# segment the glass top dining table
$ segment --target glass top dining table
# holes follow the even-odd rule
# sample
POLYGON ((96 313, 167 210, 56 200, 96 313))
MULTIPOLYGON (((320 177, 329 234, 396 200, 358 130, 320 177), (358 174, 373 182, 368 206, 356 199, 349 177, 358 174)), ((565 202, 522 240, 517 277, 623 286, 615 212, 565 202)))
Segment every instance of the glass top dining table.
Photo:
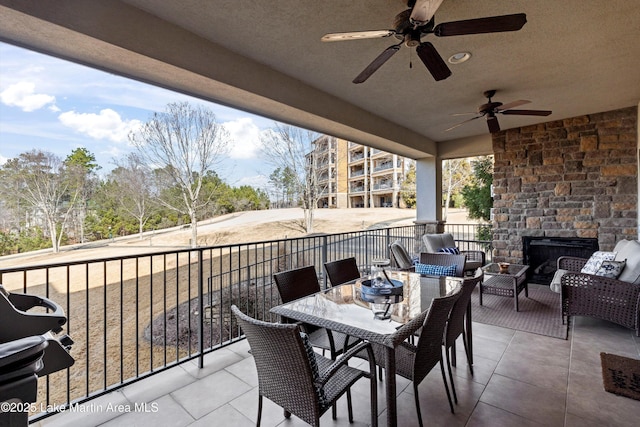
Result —
POLYGON ((390 280, 402 283, 402 295, 372 296, 362 286, 371 277, 364 277, 272 308, 270 312, 292 319, 336 331, 383 346, 386 350, 385 354, 387 374, 385 378, 387 413, 387 426, 397 426, 395 367, 395 347, 421 327, 424 316, 419 316, 429 308, 433 299, 459 293, 462 287, 463 278, 449 277, 421 276, 414 272, 388 271, 388 275, 390 280), (380 316, 380 311, 384 312, 385 316, 380 316))

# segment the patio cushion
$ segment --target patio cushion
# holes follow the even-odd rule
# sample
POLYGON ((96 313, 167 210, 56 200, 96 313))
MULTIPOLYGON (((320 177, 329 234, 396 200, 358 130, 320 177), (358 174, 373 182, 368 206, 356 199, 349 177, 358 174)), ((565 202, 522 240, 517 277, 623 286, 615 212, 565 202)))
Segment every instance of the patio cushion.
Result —
POLYGON ((615 259, 616 253, 615 252, 595 251, 581 270, 581 273, 590 274, 595 274, 598 270, 603 261, 611 261, 615 259))
POLYGON ((608 278, 617 279, 620 275, 625 267, 626 261, 603 261, 600 266, 596 274, 596 275, 608 278))
POLYGON ((626 260, 626 265, 618 279, 619 280, 640 285, 640 242, 636 241, 628 241, 620 250, 616 256, 615 260, 620 260, 618 261, 626 260))
POLYGON ((455 247, 455 241, 451 233, 440 233, 436 234, 427 234, 423 235, 423 241, 425 245, 427 252, 436 253, 442 248, 446 248, 455 247))
POLYGON ((568 270, 562 269, 557 269, 551 282, 550 287, 552 291, 559 293, 561 293, 561 280, 562 276, 568 272, 568 270))
POLYGON ((416 272, 422 275, 441 276, 456 276, 456 265, 452 265, 446 266, 436 265, 417 263, 415 267, 416 272))

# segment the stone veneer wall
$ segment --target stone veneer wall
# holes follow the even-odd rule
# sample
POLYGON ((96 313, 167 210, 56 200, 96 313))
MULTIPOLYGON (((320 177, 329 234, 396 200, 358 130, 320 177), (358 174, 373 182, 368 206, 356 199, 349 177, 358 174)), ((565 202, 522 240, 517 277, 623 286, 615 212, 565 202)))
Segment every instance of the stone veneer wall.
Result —
POLYGON ((561 120, 499 132, 493 135, 493 148, 495 157, 494 172, 493 238, 495 247, 494 261, 523 262, 522 236, 571 237, 598 237, 600 250, 611 250, 617 241, 623 239, 637 239, 638 173, 638 106, 618 110, 561 120))

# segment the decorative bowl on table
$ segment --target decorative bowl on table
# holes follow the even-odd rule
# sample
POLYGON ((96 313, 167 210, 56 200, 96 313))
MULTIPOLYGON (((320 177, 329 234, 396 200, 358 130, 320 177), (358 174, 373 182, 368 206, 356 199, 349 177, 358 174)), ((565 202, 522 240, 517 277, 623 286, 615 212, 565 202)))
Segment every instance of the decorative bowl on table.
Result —
POLYGON ((509 268, 510 264, 507 262, 501 262, 499 263, 498 264, 500 273, 502 273, 504 274, 509 272, 509 268))
POLYGON ((371 308, 374 313, 374 318, 382 320, 390 319, 390 315, 389 311, 391 304, 396 304, 402 302, 403 298, 403 281, 391 279, 390 281, 375 278, 362 280, 360 290, 360 299, 365 302, 371 303, 371 308))
POLYGON ((388 296, 403 295, 403 281, 391 279, 390 281, 386 280, 366 279, 361 282, 361 291, 363 295, 374 296, 388 296))

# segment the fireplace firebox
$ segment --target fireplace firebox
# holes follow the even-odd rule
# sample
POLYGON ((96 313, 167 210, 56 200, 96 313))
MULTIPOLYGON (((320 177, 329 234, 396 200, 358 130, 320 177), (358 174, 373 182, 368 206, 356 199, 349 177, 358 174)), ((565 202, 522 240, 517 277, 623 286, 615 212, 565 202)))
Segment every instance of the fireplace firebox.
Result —
POLYGON ((598 240, 595 238, 578 238, 523 236, 523 252, 524 264, 529 265, 528 276, 529 282, 547 285, 550 284, 557 269, 557 259, 562 256, 572 256, 585 258, 589 258, 593 253, 599 249, 598 240))

